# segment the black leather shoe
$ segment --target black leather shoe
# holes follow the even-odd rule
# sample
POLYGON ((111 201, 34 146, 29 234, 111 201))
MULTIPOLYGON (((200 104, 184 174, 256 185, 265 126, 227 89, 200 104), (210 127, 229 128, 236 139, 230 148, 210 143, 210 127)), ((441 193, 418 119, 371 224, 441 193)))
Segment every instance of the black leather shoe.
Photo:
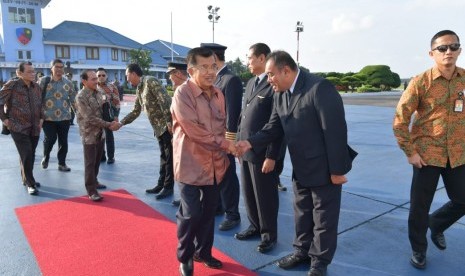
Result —
POLYGON ((226 231, 232 229, 238 225, 239 225, 241 220, 240 219, 234 220, 225 219, 219 226, 219 230, 224 231, 226 231))
POLYGON ((107 164, 111 164, 115 163, 115 159, 114 158, 110 158, 107 160, 107 164))
POLYGON ((39 191, 38 191, 36 187, 34 187, 28 186, 27 188, 28 194, 33 195, 37 195, 39 191))
POLYGON ((171 189, 163 188, 155 197, 157 200, 165 198, 173 194, 173 189, 171 189))
POLYGON ((41 187, 41 184, 39 182, 35 182, 35 187, 41 187))
POLYGON ((445 250, 447 246, 444 234, 442 233, 444 232, 434 232, 432 229, 431 232, 431 236, 430 236, 433 243, 437 248, 441 250, 445 250))
POLYGON ((411 265, 418 269, 424 269, 426 265, 426 253, 424 252, 419 252, 413 251, 412 256, 410 260, 411 265))
POLYGON ((245 230, 235 234, 234 237, 235 238, 238 240, 247 240, 256 237, 260 236, 260 232, 250 227, 249 228, 245 230))
POLYGON ((107 187, 107 186, 100 183, 98 183, 96 189, 106 189, 107 187))
POLYGON ((91 195, 90 194, 89 199, 95 202, 100 201, 104 198, 103 197, 97 193, 91 195))
POLYGON ((71 169, 65 165, 58 165, 58 170, 63 172, 67 172, 71 171, 71 169))
POLYGON ((271 250, 275 247, 276 243, 276 240, 273 241, 267 240, 263 241, 257 246, 257 251, 261 253, 265 253, 271 250))
POLYGON ((45 157, 44 156, 41 162, 41 165, 43 169, 47 169, 48 167, 49 160, 45 157))
POLYGON ((287 269, 292 268, 304 262, 308 262, 309 261, 309 257, 304 255, 298 255, 295 253, 294 252, 293 254, 286 256, 280 259, 277 264, 279 268, 287 269))
POLYGON ((146 193, 153 194, 158 194, 163 188, 163 186, 155 186, 154 188, 148 189, 147 188, 146 193))
POLYGON ((310 276, 326 276, 327 272, 327 266, 319 266, 317 267, 311 267, 307 275, 310 276))
POLYGON ((278 183, 278 190, 281 191, 287 191, 287 187, 284 186, 280 183, 278 183))
POLYGON ((218 269, 223 267, 221 266, 223 266, 221 261, 213 257, 211 257, 207 259, 203 259, 196 255, 194 255, 193 260, 197 262, 202 262, 205 266, 214 269, 218 269))
POLYGON ((192 259, 185 263, 180 263, 179 271, 181 276, 192 276, 194 268, 192 259))
POLYGON ((177 207, 180 206, 180 200, 173 200, 172 203, 172 205, 177 207))

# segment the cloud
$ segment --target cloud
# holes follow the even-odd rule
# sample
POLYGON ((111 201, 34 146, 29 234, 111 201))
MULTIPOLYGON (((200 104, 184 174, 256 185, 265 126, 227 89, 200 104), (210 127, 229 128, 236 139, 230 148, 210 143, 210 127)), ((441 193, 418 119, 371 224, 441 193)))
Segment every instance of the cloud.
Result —
POLYGON ((332 32, 338 34, 353 32, 360 30, 364 30, 369 29, 373 26, 373 16, 368 15, 361 17, 354 14, 352 15, 341 14, 332 20, 332 32))

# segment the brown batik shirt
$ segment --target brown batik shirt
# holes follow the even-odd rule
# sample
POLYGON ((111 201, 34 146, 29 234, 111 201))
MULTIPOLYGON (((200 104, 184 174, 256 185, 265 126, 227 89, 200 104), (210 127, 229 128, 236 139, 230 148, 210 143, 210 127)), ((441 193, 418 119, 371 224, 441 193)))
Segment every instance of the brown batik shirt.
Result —
POLYGON ((409 85, 403 94, 398 104, 393 124, 394 134, 401 149, 410 157, 417 152, 427 164, 440 167, 446 167, 448 160, 452 168, 465 164, 465 110, 460 111, 454 111, 455 103, 460 98, 465 99, 461 94, 465 94, 465 70, 457 67, 451 79, 444 78, 438 68, 434 67, 412 79, 409 85), (409 127, 412 115, 414 116, 410 130, 409 127))
POLYGON ((83 144, 95 144, 99 141, 105 138, 103 128, 108 128, 112 123, 102 120, 102 107, 104 103, 108 101, 108 97, 103 91, 99 90, 94 91, 84 87, 78 94, 76 97, 77 114, 76 114, 80 132, 81 138, 83 144))

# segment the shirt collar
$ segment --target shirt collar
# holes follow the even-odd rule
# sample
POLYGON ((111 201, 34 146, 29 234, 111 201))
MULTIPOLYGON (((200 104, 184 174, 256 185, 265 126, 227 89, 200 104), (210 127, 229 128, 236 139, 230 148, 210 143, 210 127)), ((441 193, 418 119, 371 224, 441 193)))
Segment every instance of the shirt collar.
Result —
POLYGON ((263 72, 263 73, 257 76, 259 80, 259 83, 263 80, 266 75, 266 72, 263 72))
POLYGON ((295 88, 296 83, 299 75, 300 73, 300 69, 298 69, 296 76, 293 83, 289 89, 290 93, 292 94, 295 88))
MULTIPOLYGON (((442 77, 442 73, 440 71, 437 66, 436 66, 432 68, 432 76, 433 80, 438 79, 436 78, 442 77)), ((458 76, 462 76, 465 75, 465 70, 462 68, 456 66, 455 70, 452 76, 452 78, 454 78, 458 76)))

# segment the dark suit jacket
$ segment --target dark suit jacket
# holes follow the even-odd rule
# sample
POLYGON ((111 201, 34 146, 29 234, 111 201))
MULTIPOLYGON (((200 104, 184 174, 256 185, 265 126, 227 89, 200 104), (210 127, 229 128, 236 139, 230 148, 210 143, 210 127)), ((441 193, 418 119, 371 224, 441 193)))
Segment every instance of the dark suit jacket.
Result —
MULTIPOLYGON (((273 107, 273 101, 274 93, 271 86, 267 81, 267 75, 260 82, 254 92, 253 89, 256 77, 249 80, 245 90, 245 95, 242 112, 240 118, 238 133, 238 140, 245 140, 260 131, 269 120, 273 107)), ((280 157, 281 152, 282 136, 271 143, 265 148, 258 151, 247 151, 242 157, 243 160, 255 163, 263 162, 266 157, 277 161, 280 157)))
POLYGON ((218 87, 223 93, 225 97, 226 111, 226 131, 235 133, 237 132, 238 120, 240 115, 241 109, 243 90, 242 82, 239 77, 235 75, 225 66, 221 71, 218 72, 216 80, 214 85, 218 87))
POLYGON ((293 167, 293 178, 297 179, 302 186, 307 187, 331 184, 330 175, 343 175, 350 171, 352 165, 352 161, 356 154, 347 144, 347 129, 342 99, 332 84, 327 80, 300 70, 288 109, 286 108, 285 93, 276 93, 274 99, 274 108, 269 121, 259 133, 248 139, 252 146, 254 151, 259 151, 270 142, 284 135, 287 143, 293 167))

